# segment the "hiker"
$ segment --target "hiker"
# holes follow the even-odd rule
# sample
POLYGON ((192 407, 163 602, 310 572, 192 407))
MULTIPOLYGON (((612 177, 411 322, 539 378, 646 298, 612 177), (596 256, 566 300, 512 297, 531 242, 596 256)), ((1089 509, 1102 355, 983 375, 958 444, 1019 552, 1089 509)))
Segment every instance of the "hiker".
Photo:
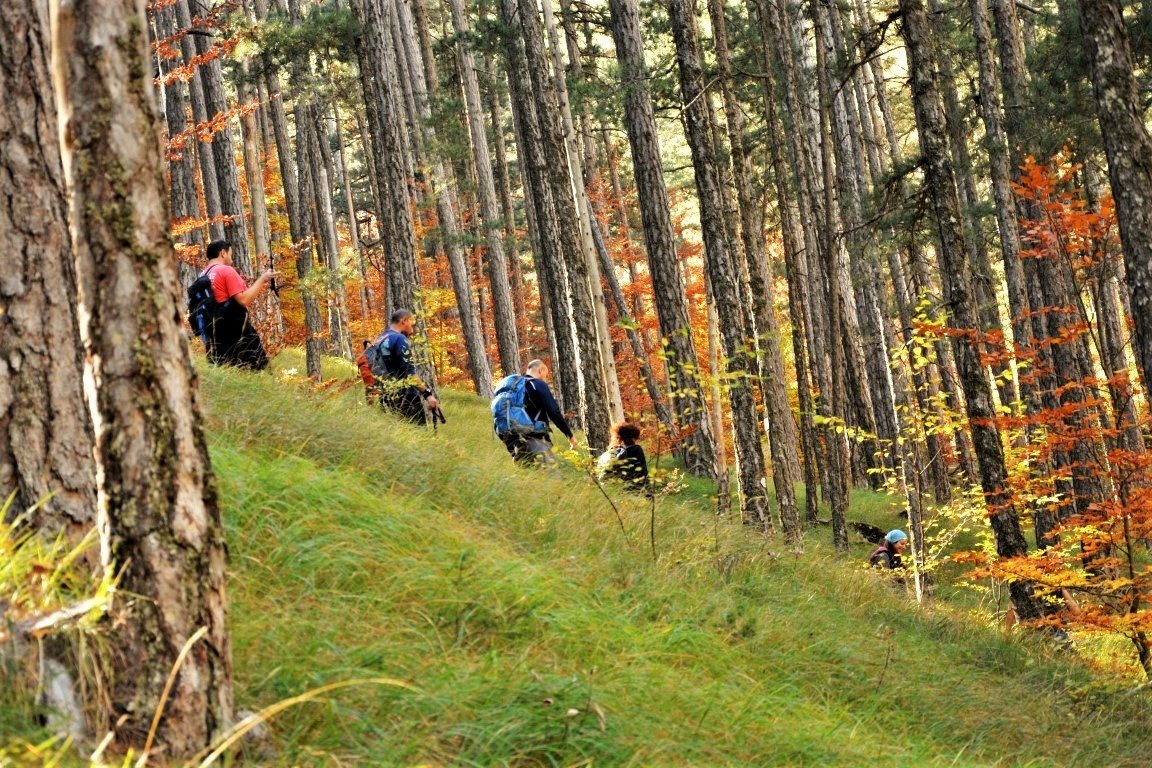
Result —
POLYGON ((492 405, 495 431, 517 463, 532 466, 536 461, 551 467, 557 463, 552 449, 549 422, 557 427, 566 437, 572 450, 577 447, 573 433, 548 386, 549 367, 542 360, 534 359, 528 363, 523 376, 514 374, 505 378, 498 384, 492 405))
POLYGON ((381 394, 379 383, 373 373, 367 359, 367 350, 372 344, 371 340, 363 340, 362 351, 357 357, 355 361, 363 383, 365 387, 365 392, 366 402, 369 406, 379 402, 381 394))
POLYGON ((252 370, 262 370, 268 367, 268 358, 257 331, 250 322, 248 308, 257 297, 272 284, 279 273, 271 269, 267 270, 249 287, 232 265, 232 245, 224 239, 210 242, 206 249, 208 264, 201 274, 210 281, 216 306, 213 316, 204 329, 203 338, 206 344, 209 361, 216 365, 229 365, 252 370))
POLYGON ((640 427, 624 420, 613 427, 613 445, 598 458, 597 468, 600 479, 613 479, 621 481, 628 490, 651 495, 645 452, 638 442, 641 432, 640 427))
POLYGON ((414 331, 416 316, 408 309, 396 309, 389 318, 389 326, 365 351, 365 358, 381 392, 380 405, 415 424, 427 424, 424 403, 433 413, 439 409, 439 401, 435 394, 420 378, 412 361, 412 352, 409 339, 414 331))
POLYGON ((902 530, 894 529, 886 534, 883 542, 871 555, 869 560, 870 566, 884 570, 902 570, 903 566, 901 556, 909 544, 908 537, 902 530))

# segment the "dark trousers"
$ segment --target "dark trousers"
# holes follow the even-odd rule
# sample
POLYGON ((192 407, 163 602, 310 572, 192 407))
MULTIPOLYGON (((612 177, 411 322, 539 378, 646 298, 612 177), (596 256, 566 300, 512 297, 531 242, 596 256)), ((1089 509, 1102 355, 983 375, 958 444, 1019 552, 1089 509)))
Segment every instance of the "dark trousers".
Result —
POLYGON ((249 320, 247 309, 236 300, 231 300, 224 305, 221 316, 215 319, 210 326, 206 343, 209 361, 216 365, 228 365, 258 371, 268 367, 269 361, 257 331, 249 320))
POLYGON ((397 387, 388 387, 386 383, 380 402, 383 407, 411 423, 419 425, 426 425, 427 421, 423 398, 417 388, 413 386, 397 387))
POLYGON ((542 465, 551 467, 556 465, 557 461, 552 449, 552 444, 549 437, 546 433, 535 433, 527 435, 509 435, 501 436, 501 440, 517 464, 528 466, 542 465))

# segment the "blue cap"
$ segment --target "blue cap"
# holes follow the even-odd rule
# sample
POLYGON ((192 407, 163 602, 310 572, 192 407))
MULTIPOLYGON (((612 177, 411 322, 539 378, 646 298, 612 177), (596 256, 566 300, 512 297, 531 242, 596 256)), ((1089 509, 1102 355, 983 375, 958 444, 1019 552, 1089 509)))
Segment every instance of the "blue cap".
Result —
POLYGON ((896 529, 889 532, 885 537, 885 541, 892 544, 908 539, 907 535, 902 530, 896 529))

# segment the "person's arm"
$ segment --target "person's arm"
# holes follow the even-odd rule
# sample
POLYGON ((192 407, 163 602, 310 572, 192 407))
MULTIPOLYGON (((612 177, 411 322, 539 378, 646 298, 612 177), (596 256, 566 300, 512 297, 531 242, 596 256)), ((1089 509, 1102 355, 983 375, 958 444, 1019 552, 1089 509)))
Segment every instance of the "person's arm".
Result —
POLYGON ((531 379, 528 383, 534 393, 541 408, 549 419, 568 439, 570 443, 574 441, 574 435, 549 388, 545 382, 539 379, 531 379))
POLYGON ((231 297, 247 308, 270 284, 273 279, 279 276, 279 272, 272 270, 266 270, 251 286, 231 297))

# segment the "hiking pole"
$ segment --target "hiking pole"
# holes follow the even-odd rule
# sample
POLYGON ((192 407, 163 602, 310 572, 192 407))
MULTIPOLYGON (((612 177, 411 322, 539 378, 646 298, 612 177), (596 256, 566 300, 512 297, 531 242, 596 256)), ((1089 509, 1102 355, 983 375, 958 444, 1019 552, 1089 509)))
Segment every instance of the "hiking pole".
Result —
POLYGON ((441 409, 438 405, 436 408, 431 409, 432 420, 434 427, 437 421, 442 424, 447 424, 446 419, 441 409))

